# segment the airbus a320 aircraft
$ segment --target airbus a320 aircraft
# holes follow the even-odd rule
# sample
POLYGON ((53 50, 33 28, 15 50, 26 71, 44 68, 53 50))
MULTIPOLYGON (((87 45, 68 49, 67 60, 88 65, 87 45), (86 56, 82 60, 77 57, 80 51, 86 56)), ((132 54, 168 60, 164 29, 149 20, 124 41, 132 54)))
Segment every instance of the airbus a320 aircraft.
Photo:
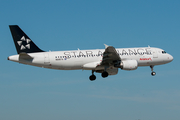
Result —
POLYGON ((160 65, 168 63, 172 61, 173 57, 160 48, 149 47, 133 48, 122 48, 116 49, 112 46, 105 45, 105 49, 85 50, 62 51, 45 52, 38 47, 34 43, 17 25, 9 25, 10 29, 18 55, 9 56, 8 59, 9 60, 20 63, 40 67, 53 69, 64 70, 78 70, 76 69, 90 70, 92 71, 92 75, 88 78, 92 81, 96 79, 94 72, 101 73, 101 75, 104 79, 110 75, 115 75, 118 73, 118 69, 127 70, 135 70, 140 66, 150 66, 152 72, 151 73, 152 77, 153 76, 157 74, 153 71, 153 67, 156 65, 160 65))

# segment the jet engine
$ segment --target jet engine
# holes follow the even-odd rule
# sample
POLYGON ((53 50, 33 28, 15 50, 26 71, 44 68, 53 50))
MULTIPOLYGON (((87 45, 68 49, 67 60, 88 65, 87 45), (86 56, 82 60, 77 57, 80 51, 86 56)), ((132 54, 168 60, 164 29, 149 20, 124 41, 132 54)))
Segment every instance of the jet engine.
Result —
POLYGON ((114 64, 114 67, 117 67, 122 69, 123 70, 136 70, 138 66, 138 62, 135 60, 121 60, 123 61, 119 61, 114 64))

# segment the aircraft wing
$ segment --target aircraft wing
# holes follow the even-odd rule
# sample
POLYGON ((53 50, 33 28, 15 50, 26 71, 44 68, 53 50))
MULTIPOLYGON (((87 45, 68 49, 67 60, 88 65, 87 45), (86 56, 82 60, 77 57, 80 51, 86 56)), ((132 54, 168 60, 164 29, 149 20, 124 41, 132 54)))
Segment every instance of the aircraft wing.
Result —
POLYGON ((105 45, 106 48, 104 54, 103 52, 103 57, 102 61, 100 65, 109 65, 107 66, 111 65, 114 65, 114 63, 121 60, 121 59, 116 50, 113 46, 109 46, 105 45))

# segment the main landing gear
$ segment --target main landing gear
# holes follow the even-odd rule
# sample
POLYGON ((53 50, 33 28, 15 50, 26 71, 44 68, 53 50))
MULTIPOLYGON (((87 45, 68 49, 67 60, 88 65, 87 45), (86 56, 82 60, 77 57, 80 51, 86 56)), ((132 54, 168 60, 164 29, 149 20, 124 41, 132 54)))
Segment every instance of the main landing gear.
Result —
POLYGON ((103 78, 109 77, 107 76, 109 75, 107 71, 106 71, 109 66, 105 66, 104 70, 101 75, 103 78))
MULTIPOLYGON (((97 78, 96 77, 94 74, 94 70, 92 70, 92 75, 88 78, 92 81, 93 81, 97 78)), ((108 75, 108 72, 104 71, 105 72, 102 72, 101 76, 104 78, 108 77, 109 73, 108 75)))
POLYGON ((92 69, 92 75, 88 78, 92 81, 94 81, 96 78, 95 74, 94 76, 94 71, 92 69))
POLYGON ((108 77, 108 72, 105 71, 100 75, 104 78, 108 77))
POLYGON ((150 67, 152 72, 151 73, 152 76, 155 76, 156 74, 157 73, 153 71, 153 67, 155 66, 151 65, 150 67))

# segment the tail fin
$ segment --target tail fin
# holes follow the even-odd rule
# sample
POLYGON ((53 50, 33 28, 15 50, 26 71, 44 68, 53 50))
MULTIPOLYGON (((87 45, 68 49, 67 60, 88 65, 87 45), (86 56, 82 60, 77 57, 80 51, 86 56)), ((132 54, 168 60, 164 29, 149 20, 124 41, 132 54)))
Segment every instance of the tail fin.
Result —
POLYGON ((37 47, 34 43, 21 29, 18 25, 9 25, 10 30, 14 41, 14 43, 16 47, 17 52, 18 54, 23 53, 28 53, 41 52, 45 52, 42 50, 38 48, 40 47, 37 47))

